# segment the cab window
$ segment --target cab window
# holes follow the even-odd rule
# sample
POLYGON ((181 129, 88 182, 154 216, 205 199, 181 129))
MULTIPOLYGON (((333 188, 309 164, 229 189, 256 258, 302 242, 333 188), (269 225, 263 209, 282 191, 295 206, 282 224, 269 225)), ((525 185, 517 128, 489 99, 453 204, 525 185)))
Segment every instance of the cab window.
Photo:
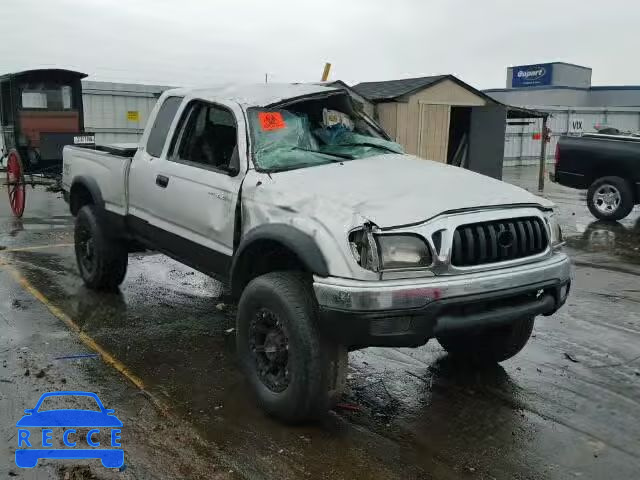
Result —
POLYGON ((160 157, 171 125, 178 109, 182 101, 182 97, 169 97, 163 103, 159 110, 148 138, 146 149, 148 154, 154 157, 160 157))
POLYGON ((203 102, 193 102, 186 108, 181 121, 181 125, 177 140, 170 159, 176 161, 189 162, 203 167, 232 173, 237 172, 238 159, 237 146, 237 129, 234 115, 231 111, 223 107, 203 102))

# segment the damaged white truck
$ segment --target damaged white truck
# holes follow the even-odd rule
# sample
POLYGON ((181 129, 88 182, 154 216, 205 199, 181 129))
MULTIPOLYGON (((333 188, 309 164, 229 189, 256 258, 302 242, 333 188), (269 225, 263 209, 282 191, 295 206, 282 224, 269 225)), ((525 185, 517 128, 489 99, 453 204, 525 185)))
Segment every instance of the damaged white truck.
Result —
POLYGON ((310 418, 332 407, 345 385, 347 351, 371 346, 416 347, 436 338, 448 353, 477 363, 503 361, 520 352, 530 337, 536 316, 553 314, 565 303, 571 285, 570 261, 562 250, 563 238, 551 203, 519 188, 458 168, 407 155, 376 123, 355 109, 347 92, 318 85, 299 84, 171 90, 161 95, 139 145, 64 149, 63 184, 72 215, 76 216, 75 248, 79 271, 88 288, 116 289, 125 278, 129 251, 155 250, 227 283, 238 303, 236 333, 238 356, 261 406, 270 413, 289 422, 310 418))

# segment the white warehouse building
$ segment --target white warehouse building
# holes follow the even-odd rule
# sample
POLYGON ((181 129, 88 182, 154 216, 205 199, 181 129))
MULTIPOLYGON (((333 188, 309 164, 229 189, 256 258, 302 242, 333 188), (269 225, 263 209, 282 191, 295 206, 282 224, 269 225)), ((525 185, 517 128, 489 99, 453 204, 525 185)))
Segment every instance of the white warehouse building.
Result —
POLYGON ((84 121, 85 131, 95 133, 97 143, 101 144, 122 143, 137 143, 142 134, 150 113, 162 92, 173 87, 153 85, 131 84, 82 80, 82 86, 84 121))
MULTIPOLYGON (((595 86, 591 84, 592 68, 561 62, 541 64, 517 66, 507 68, 506 88, 489 89, 483 92, 503 103, 542 111, 550 113, 548 125, 551 130, 551 142, 547 149, 547 161, 553 161, 556 141, 562 135, 595 132, 604 128, 614 128, 624 132, 640 132, 640 86, 595 86)), ((513 165, 534 163, 539 160, 542 124, 540 120, 531 119, 526 121, 508 121, 505 138, 505 165, 513 165)))

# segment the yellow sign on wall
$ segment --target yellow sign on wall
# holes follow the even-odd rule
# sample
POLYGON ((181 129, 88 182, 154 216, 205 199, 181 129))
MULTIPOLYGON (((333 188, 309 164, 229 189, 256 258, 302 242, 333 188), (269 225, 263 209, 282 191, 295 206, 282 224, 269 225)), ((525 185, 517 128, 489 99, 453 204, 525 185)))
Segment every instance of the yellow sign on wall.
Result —
POLYGON ((139 111, 127 111, 127 120, 130 121, 139 122, 139 111))

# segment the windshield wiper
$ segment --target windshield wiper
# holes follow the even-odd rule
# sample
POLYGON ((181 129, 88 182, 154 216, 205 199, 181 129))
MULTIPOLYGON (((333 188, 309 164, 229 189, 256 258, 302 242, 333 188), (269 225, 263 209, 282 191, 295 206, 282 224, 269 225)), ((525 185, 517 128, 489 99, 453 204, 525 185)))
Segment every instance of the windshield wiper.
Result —
POLYGON ((335 158, 326 158, 327 162, 321 163, 303 163, 287 165, 283 165, 278 167, 260 169, 258 170, 267 173, 274 173, 321 165, 325 165, 329 163, 339 163, 346 159, 351 160, 357 159, 357 157, 346 154, 339 154, 327 153, 320 151, 294 146, 287 146, 286 150, 299 150, 318 154, 325 157, 337 157, 335 158))
MULTIPOLYGON (((330 153, 318 150, 307 149, 300 147, 293 146, 295 147, 291 147, 291 149, 305 151, 319 154, 329 156, 337 157, 339 158, 353 160, 358 158, 354 156, 349 154, 335 153, 330 153)), ((330 160, 334 162, 338 162, 340 160, 330 160)))
POLYGON ((265 169, 255 169, 258 171, 263 172, 268 174, 273 173, 283 172, 297 169, 307 167, 313 165, 303 164, 296 164, 294 165, 290 165, 278 167, 269 168, 265 169))
POLYGON ((401 152, 399 152, 395 149, 381 145, 371 142, 355 142, 351 143, 345 143, 338 145, 341 146, 367 146, 382 149, 397 154, 401 152))

